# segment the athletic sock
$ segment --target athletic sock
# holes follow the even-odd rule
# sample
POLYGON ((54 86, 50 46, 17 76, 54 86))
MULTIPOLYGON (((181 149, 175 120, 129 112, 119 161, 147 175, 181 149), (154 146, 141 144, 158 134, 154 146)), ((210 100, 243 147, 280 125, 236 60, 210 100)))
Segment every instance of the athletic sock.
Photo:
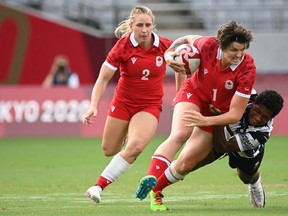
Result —
POLYGON ((152 158, 147 175, 152 175, 156 177, 157 179, 164 173, 167 168, 172 163, 167 158, 161 155, 153 155, 152 158))
POLYGON ((178 173, 177 172, 175 169, 174 164, 173 162, 158 179, 156 186, 153 190, 154 192, 157 191, 161 191, 166 187, 172 184, 184 179, 185 175, 182 175, 178 173))
POLYGON ((116 180, 131 167, 132 164, 129 164, 126 160, 121 157, 119 153, 116 155, 115 155, 108 165, 104 170, 96 183, 96 185, 99 185, 103 191, 105 187, 112 183, 116 180))
POLYGON ((260 174, 259 177, 255 183, 251 183, 250 185, 254 187, 259 186, 257 185, 262 184, 261 178, 260 174))

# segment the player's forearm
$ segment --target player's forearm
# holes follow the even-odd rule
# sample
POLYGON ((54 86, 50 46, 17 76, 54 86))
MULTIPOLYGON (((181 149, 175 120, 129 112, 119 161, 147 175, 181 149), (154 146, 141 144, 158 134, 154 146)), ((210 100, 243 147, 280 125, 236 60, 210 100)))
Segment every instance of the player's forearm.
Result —
POLYGON ((188 42, 187 36, 182 36, 184 37, 180 37, 173 41, 174 42, 170 45, 169 50, 173 50, 173 51, 179 46, 182 44, 187 44, 188 42))
POLYGON ((169 48, 169 49, 174 51, 176 48, 182 44, 192 44, 195 40, 196 39, 202 36, 199 35, 188 35, 180 37, 173 41, 173 42, 169 48))
POLYGON ((235 113, 237 112, 230 113, 229 112, 216 116, 208 116, 204 118, 206 118, 207 126, 212 125, 228 125, 236 122, 240 120, 242 116, 242 113, 235 113))
POLYGON ((107 84, 107 83, 99 81, 100 80, 97 80, 93 88, 91 96, 91 106, 94 107, 98 107, 99 102, 103 96, 106 90, 107 84))
POLYGON ((214 127, 213 142, 213 146, 216 151, 217 152, 221 153, 225 153, 229 151, 228 146, 229 143, 228 143, 226 139, 223 131, 223 127, 221 126, 216 126, 214 127))

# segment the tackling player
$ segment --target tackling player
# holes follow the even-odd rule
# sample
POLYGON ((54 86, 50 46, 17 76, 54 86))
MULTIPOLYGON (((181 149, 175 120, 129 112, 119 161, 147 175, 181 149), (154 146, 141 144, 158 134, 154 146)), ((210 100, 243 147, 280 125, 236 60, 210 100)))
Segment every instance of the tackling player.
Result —
MULTIPOLYGON (((205 159, 196 165, 193 171, 214 161, 224 155, 229 157, 229 164, 231 168, 236 168, 238 176, 244 184, 248 184, 248 189, 251 203, 257 208, 263 208, 265 205, 265 195, 259 170, 264 154, 265 144, 270 137, 273 127, 273 118, 280 112, 283 107, 283 99, 280 94, 273 90, 265 90, 257 96, 251 98, 251 102, 247 106, 244 114, 241 119, 237 122, 224 127, 220 126, 215 126, 213 140, 213 145, 214 147, 205 159)), ((180 180, 176 177, 173 165, 171 165, 158 179, 157 185, 153 190, 154 192, 161 191, 168 186, 180 180)), ((220 111, 211 105, 210 110, 213 115, 219 115, 220 111)), ((189 114, 185 118, 189 123, 189 114)), ((160 205, 163 206, 162 202, 160 205)))
MULTIPOLYGON (((250 97, 251 92, 255 81, 256 73, 256 69, 253 58, 246 52, 253 38, 251 31, 238 24, 234 21, 230 21, 218 29, 217 37, 190 35, 176 39, 165 54, 165 58, 169 66, 173 68, 177 72, 176 80, 178 92, 177 93, 173 115, 171 132, 168 138, 161 144, 153 155, 147 175, 140 181, 140 185, 136 192, 136 196, 141 200, 145 198, 151 189, 155 187, 158 178, 166 169, 170 164, 176 154, 185 142, 186 143, 177 160, 173 165, 174 175, 177 179, 182 179, 188 173, 201 161, 206 157, 213 147, 213 125, 226 125, 240 121, 250 97), (185 43, 191 44, 197 48, 200 54, 201 63, 198 70, 193 74, 191 78, 186 79, 186 75, 184 67, 179 67, 173 59, 175 52, 173 52, 178 46, 185 43), (221 111, 221 115, 213 116, 209 113, 209 107, 210 103, 221 111), (185 123, 182 119, 185 114, 189 114, 190 119, 189 123, 185 123)), ((157 210, 167 210, 161 205, 161 193, 155 193, 152 191, 149 197, 154 197, 154 204, 151 208, 157 210)))

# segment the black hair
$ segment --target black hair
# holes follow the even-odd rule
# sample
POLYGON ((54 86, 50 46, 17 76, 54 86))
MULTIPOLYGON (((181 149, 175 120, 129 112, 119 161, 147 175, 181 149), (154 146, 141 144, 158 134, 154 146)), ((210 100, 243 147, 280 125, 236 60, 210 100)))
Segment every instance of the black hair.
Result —
POLYGON ((263 105, 272 112, 272 118, 276 116, 280 112, 283 107, 283 105, 284 101, 282 96, 277 92, 273 90, 266 90, 262 92, 255 98, 254 103, 258 104, 259 105, 263 105))

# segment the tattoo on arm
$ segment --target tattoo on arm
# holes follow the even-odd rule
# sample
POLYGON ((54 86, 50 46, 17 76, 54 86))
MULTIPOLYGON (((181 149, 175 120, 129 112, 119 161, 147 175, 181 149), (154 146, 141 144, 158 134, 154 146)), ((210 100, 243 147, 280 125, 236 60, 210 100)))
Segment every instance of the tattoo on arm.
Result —
POLYGON ((181 37, 177 39, 171 44, 170 49, 174 50, 179 46, 183 44, 187 44, 188 42, 188 36, 184 36, 182 37, 181 37))

